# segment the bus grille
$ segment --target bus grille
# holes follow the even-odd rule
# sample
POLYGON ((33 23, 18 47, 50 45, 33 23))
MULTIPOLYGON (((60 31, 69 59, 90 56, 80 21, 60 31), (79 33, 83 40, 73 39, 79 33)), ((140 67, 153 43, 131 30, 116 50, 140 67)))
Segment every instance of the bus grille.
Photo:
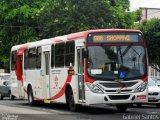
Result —
MULTIPOLYGON (((118 88, 122 87, 121 84, 120 84, 116 82, 111 82, 113 83, 98 83, 101 85, 108 88, 118 88)), ((123 82, 125 85, 125 87, 130 87, 134 86, 137 82, 138 81, 134 82, 123 82)))
POLYGON ((153 93, 148 93, 148 95, 159 95, 159 93, 157 92, 151 92, 153 93))
MULTIPOLYGON (((132 92, 132 90, 130 89, 126 90, 121 90, 121 94, 123 92, 132 92)), ((117 90, 105 90, 105 92, 117 92, 117 90)))
POLYGON ((112 100, 124 100, 129 99, 130 95, 109 95, 109 98, 112 100))

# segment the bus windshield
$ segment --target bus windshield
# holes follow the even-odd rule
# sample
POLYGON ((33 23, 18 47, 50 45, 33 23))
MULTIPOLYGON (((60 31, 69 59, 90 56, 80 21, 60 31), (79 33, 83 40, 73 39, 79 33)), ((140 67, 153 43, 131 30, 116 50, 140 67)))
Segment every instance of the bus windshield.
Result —
POLYGON ((136 78, 144 75, 145 73, 145 51, 144 46, 134 46, 130 45, 128 46, 88 46, 88 52, 89 54, 87 63, 88 69, 87 67, 89 76, 93 77, 98 80, 107 80, 124 79, 124 80, 136 78))

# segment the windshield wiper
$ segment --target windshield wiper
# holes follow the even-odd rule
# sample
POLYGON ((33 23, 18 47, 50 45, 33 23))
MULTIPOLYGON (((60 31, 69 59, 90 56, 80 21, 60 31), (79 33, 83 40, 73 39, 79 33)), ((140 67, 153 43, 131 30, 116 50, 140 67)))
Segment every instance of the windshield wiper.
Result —
POLYGON ((130 43, 130 45, 126 48, 122 54, 123 57, 125 54, 126 54, 133 44, 134 43, 130 43))
POLYGON ((119 65, 118 53, 119 51, 120 55, 120 56, 122 64, 123 64, 123 57, 122 53, 121 48, 119 45, 117 51, 117 57, 118 63, 119 65))

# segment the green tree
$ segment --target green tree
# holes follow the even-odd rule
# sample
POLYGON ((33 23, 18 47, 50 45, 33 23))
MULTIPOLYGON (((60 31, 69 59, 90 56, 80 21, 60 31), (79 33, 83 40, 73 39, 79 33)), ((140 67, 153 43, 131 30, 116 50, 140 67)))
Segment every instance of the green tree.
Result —
POLYGON ((3 68, 9 68, 9 64, 10 50, 13 45, 21 44, 27 42, 37 40, 39 39, 39 29, 37 19, 38 19, 37 15, 43 7, 45 4, 45 0, 36 1, 32 0, 0 0, 0 39, 1 43, 0 50, 0 67, 3 68))
POLYGON ((128 13, 129 7, 129 0, 48 0, 48 3, 40 14, 41 17, 39 23, 44 29, 40 30, 41 35, 40 33, 41 38, 45 38, 72 33, 75 32, 82 31, 90 29, 119 28, 130 28, 132 27, 135 20, 136 19, 133 13, 129 12, 128 13))
POLYGON ((37 40, 71 33, 91 29, 95 29, 118 28, 133 28, 134 22, 137 18, 135 13, 128 12, 129 8, 129 0, 0 0, 0 39, 1 43, 0 52, 0 67, 9 68, 9 60, 10 50, 13 45, 15 45, 37 40))
POLYGON ((160 70, 160 53, 159 55, 160 51, 160 46, 159 48, 160 44, 160 19, 153 18, 155 19, 148 20, 144 20, 141 24, 140 29, 142 30, 147 41, 147 45, 148 51, 149 62, 152 66, 152 67, 156 68, 159 72, 160 70), (156 67, 158 64, 159 68, 156 67))

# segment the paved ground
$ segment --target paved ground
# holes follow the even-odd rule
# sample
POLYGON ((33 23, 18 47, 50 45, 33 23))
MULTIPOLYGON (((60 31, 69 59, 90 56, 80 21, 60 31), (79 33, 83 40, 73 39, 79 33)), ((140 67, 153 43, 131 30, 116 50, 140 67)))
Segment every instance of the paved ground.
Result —
POLYGON ((71 112, 67 109, 66 105, 60 104, 39 104, 35 106, 30 106, 26 100, 16 100, 12 101, 7 99, 3 100, 0 100, 0 120, 160 120, 160 108, 157 108, 153 105, 142 105, 144 106, 137 108, 139 107, 134 106, 128 109, 127 112, 123 113, 118 113, 115 108, 115 107, 110 106, 90 107, 82 107, 79 112, 71 112))

